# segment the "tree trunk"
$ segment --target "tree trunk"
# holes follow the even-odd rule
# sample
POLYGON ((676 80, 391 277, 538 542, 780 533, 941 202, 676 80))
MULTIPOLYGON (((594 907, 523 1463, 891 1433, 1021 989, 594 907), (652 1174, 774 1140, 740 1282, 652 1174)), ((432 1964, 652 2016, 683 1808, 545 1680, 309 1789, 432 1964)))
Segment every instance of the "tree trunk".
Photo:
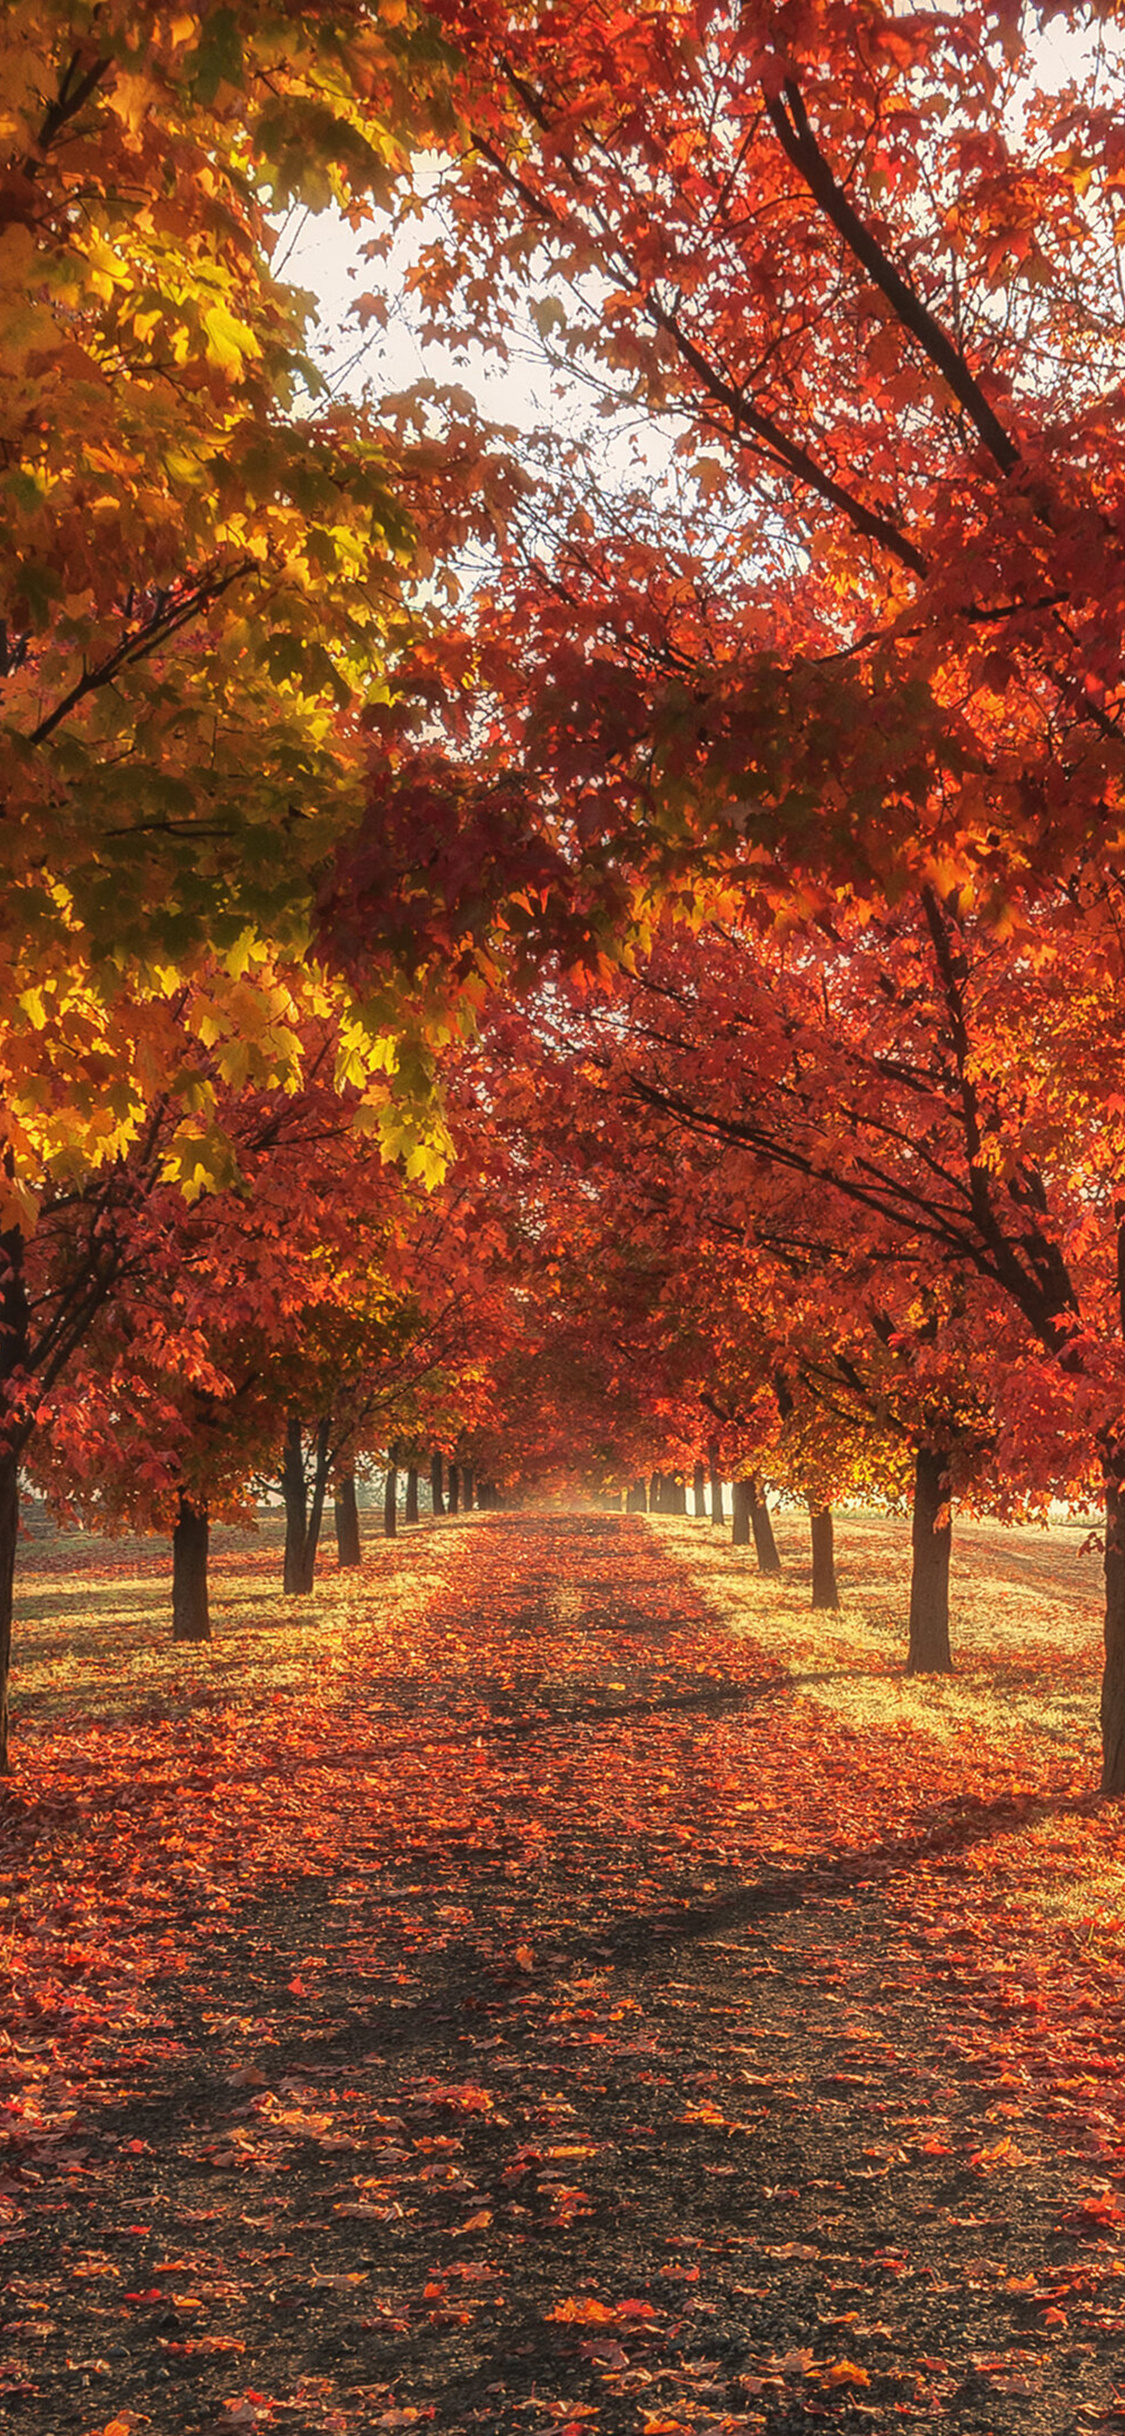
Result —
POLYGON ((469 1465, 463 1465, 461 1472, 461 1499, 465 1511, 470 1511, 473 1505, 474 1491, 474 1475, 473 1468, 469 1465))
POLYGON ((456 1514, 459 1510, 460 1485, 458 1467, 451 1462, 448 1467, 448 1476, 447 1508, 450 1515, 456 1514))
MULTIPOLYGON (((19 1457, 29 1431, 22 1429, 13 1402, 29 1359, 29 1311, 24 1271, 25 1238, 17 1226, 0 1234, 0 1379, 3 1385, 3 1402, 0 1406, 0 1564, 0 1774, 9 1771, 9 1697, 15 1564, 19 1524, 19 1457)), ((8 1173, 12 1173, 10 1148, 4 1157, 8 1173)))
POLYGON ((0 1457, 0 1774, 9 1772, 9 1689, 15 1561, 19 1522, 19 1462, 15 1452, 4 1452, 0 1457))
POLYGON ((411 1463, 407 1468, 404 1519, 407 1524, 417 1524, 419 1520, 419 1480, 417 1464, 411 1463))
POLYGON ((292 1413, 288 1416, 282 1474, 282 1488, 286 1517, 283 1584, 285 1594, 298 1595, 303 1591, 307 1532, 307 1487, 305 1473, 302 1429, 299 1416, 292 1413))
POLYGON ((302 1593, 308 1594, 314 1589, 315 1567, 328 1482, 331 1415, 323 1415, 318 1423, 316 1436, 313 1486, 308 1516, 301 1583, 302 1593))
POLYGON ((286 1594, 307 1595, 313 1588, 316 1558, 327 1485, 330 1415, 322 1416, 317 1425, 311 1502, 308 1494, 301 1423, 297 1414, 288 1416, 282 1483, 286 1514, 286 1532, 283 1581, 286 1594))
POLYGON ((384 1504, 384 1536, 395 1536, 397 1532, 398 1474, 397 1467, 392 1462, 387 1469, 385 1479, 384 1504))
POLYGON ((780 1573, 782 1569, 766 1501, 760 1492, 757 1479, 751 1475, 748 1484, 750 1495, 750 1519, 759 1570, 764 1574, 780 1573))
POLYGON ((810 1519, 812 1562, 812 1609, 837 1610, 840 1604, 834 1557, 834 1528, 831 1508, 810 1508, 810 1519))
POLYGON ((711 1525, 724 1526, 723 1496, 723 1486, 717 1450, 713 1449, 709 1453, 709 1474, 711 1505, 711 1525))
POLYGON ((172 1537, 173 1556, 172 1641, 184 1643, 206 1643, 212 1639, 208 1592, 209 1516, 206 1503, 192 1500, 181 1492, 177 1518, 172 1537))
POLYGON ((732 1545, 747 1545, 751 1536, 751 1518, 753 1491, 753 1482, 744 1477, 734 1479, 732 1494, 732 1545))
POLYGON ((644 1513, 647 1509, 646 1489, 643 1481, 632 1483, 627 1492, 625 1509, 627 1513, 644 1513))
POLYGON ((355 1472, 350 1469, 338 1478, 334 1495, 334 1515, 338 1565, 341 1569, 359 1567, 362 1562, 362 1555, 355 1472))
POLYGON ((662 1498, 663 1478, 660 1473, 653 1471, 648 1484, 648 1510, 650 1514, 662 1512, 662 1498))
POLYGON ((951 1544, 950 1483, 946 1457, 928 1446, 917 1449, 912 1528, 912 1566, 907 1674, 953 1671, 949 1635, 949 1571, 951 1544))
POLYGON ((430 1471, 432 1508, 434 1516, 444 1515, 446 1510, 443 1489, 443 1459, 439 1450, 432 1453, 430 1471))
POLYGON ((1110 1457, 1105 1466, 1105 1541, 1104 1564, 1105 1598, 1104 1639, 1105 1657, 1101 1691, 1102 1770, 1101 1792, 1112 1797, 1125 1793, 1125 1452, 1110 1457))
POLYGON ((706 1470, 703 1462, 697 1462, 694 1467, 693 1481, 694 1518, 699 1519, 706 1519, 706 1470))

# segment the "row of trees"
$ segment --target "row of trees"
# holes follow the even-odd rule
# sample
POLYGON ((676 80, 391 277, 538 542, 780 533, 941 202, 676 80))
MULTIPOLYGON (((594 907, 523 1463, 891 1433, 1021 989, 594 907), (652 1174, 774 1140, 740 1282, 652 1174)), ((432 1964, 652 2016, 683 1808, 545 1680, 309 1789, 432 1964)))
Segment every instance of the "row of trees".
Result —
MULTIPOLYGON (((532 927, 557 939, 566 975, 591 968, 568 934, 592 903, 635 977, 607 997, 550 992, 519 1055, 553 1030, 560 1094, 574 1098, 573 1207, 607 1206, 611 1308, 659 1307, 647 1340, 673 1394, 710 1405, 736 1456, 818 1500, 915 1484, 918 1548, 940 1543, 952 1490, 1011 1512, 1099 1487, 1106 1509, 1105 1789, 1125 1791, 1125 1183, 1121 1075, 1125 489, 1120 422, 1125 300, 1119 273, 1123 54, 1114 12, 1073 5, 914 13, 839 0, 525 13, 477 0, 440 11, 463 52, 458 84, 474 133, 425 265, 430 323, 454 346, 473 332, 503 355, 540 343, 560 382, 583 384, 611 441, 594 453, 544 438, 526 499, 502 529, 468 621, 480 694, 472 740, 477 818, 515 794, 542 858, 532 927), (621 470, 640 429, 644 479, 621 470)), ((447 682, 442 749, 402 734, 373 818, 466 770, 459 706, 447 682)), ((940 1599, 915 1612, 915 1662, 942 1662, 940 1599)))
POLYGON ((458 1156, 447 1181, 426 1188, 385 1157, 361 1090, 333 1072, 341 1041, 330 1010, 305 1011, 300 1026, 301 1083, 221 1084, 187 1005, 173 1046, 182 1092, 188 1067, 215 1086, 215 1116, 229 1173, 218 1190, 170 1171, 177 1110, 155 1103, 142 1138, 75 1188, 51 1193, 21 1262, 29 1366, 17 1443, 24 1471, 54 1502, 104 1530, 130 1526, 175 1533, 174 1624, 178 1637, 205 1637, 208 1519, 244 1517, 267 1486, 284 1495, 287 1523, 283 1586, 292 1593, 311 1589, 324 1504, 334 1493, 354 1515, 354 1471, 369 1458, 410 1468, 437 1449, 467 1466, 491 1416, 496 1365, 510 1326, 499 1274, 502 1220, 487 1209, 487 1177, 466 1116, 456 1116, 458 1156))
POLYGON ((711 1463, 735 1480, 749 1529, 768 1479, 824 1516, 843 1493, 915 1499, 911 1664, 947 1663, 947 1518, 953 1494, 1011 1513, 1102 1487, 1108 1517, 1104 1785, 1125 1791, 1125 1094, 1119 1089, 1125 858, 1122 53, 1104 7, 982 5, 908 17, 881 0, 510 9, 497 0, 249 8, 23 5, 3 105, 0 661, 4 748, 0 1341, 0 1672, 5 1682, 19 1466, 99 1518, 142 1514, 196 1535, 264 1475, 291 1481, 289 1581, 304 1581, 327 1486, 365 1452, 470 1444, 489 1479, 581 1464, 605 1480, 711 1463), (371 242, 365 322, 386 310, 379 255, 422 213, 412 289, 428 334, 502 358, 539 351, 567 411, 538 438, 490 430, 463 390, 344 401, 325 396, 306 346, 309 302, 284 284, 278 214, 328 202, 371 242))
POLYGON ((317 948, 317 898, 363 809, 369 725, 387 699, 392 661, 429 623, 416 586, 428 552, 473 532, 491 488, 489 465, 413 455, 371 403, 332 397, 314 362, 314 300, 285 282, 279 231, 287 216, 331 205, 355 227, 376 217, 419 149, 450 137, 452 54, 427 16, 320 0, 298 14, 272 0, 241 9, 25 0, 5 11, 0 133, 0 862, 0 1767, 7 1759, 7 1694, 20 1470, 95 1519, 176 1526, 180 1625, 201 1630, 206 1515, 234 1511, 260 1473, 290 1480, 289 1586, 309 1576, 326 1482, 365 1448, 418 1437, 451 1447, 476 1418, 484 1381, 463 1316, 462 1188, 431 1207, 453 1148, 434 1079, 442 1051, 472 1017, 457 974, 383 931, 347 973, 317 948), (313 1445, 304 1527, 292 1453, 313 1445))
POLYGON ((842 1498, 913 1505, 915 1562, 907 1657, 912 1670, 949 1666, 948 1568, 952 1501, 1006 1517, 1044 1513, 1053 1497, 1086 1505, 1098 1495, 1124 1390, 1113 1111, 1077 1108, 1068 1020, 1088 1017, 1072 989, 1049 1025, 1042 1001, 1064 988, 1057 968, 1038 983, 1021 946, 939 905, 789 937, 716 923, 688 937, 670 927, 636 977, 602 993, 558 984, 527 1018, 502 1013, 486 1091, 516 1146, 534 1136, 535 1244, 559 1375, 605 1401, 601 1441, 627 1470, 705 1468, 741 1483, 751 1529, 762 1476, 820 1517, 842 1498))

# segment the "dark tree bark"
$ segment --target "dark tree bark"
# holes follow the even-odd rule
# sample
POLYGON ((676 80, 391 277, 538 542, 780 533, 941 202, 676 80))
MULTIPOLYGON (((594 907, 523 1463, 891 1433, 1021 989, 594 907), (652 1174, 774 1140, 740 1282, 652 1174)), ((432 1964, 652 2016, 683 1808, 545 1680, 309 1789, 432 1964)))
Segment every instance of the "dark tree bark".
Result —
POLYGON ((734 1479, 732 1494, 732 1545, 747 1545, 751 1537, 751 1521, 753 1484, 750 1479, 744 1477, 734 1479))
POLYGON ((208 1589, 209 1515, 206 1502, 192 1500, 181 1492, 172 1541, 173 1555, 172 1639, 182 1643, 206 1643, 212 1639, 208 1589))
POLYGON ((677 1516, 687 1516, 687 1482, 680 1476, 673 1476, 669 1484, 668 1511, 677 1516))
POLYGON ((339 1477, 334 1494, 334 1516, 338 1564, 341 1569, 359 1567, 362 1562, 362 1554, 355 1472, 350 1469, 339 1477))
POLYGON ((302 1427, 299 1416, 291 1414, 288 1419, 282 1481, 286 1515, 286 1534, 283 1581, 286 1593, 305 1596, 312 1591, 329 1471, 330 1414, 319 1418, 314 1445, 314 1472, 310 1499, 305 1468, 302 1427))
POLYGON ((450 1515, 457 1514, 459 1510, 460 1492, 459 1470, 456 1464, 450 1463, 448 1467, 447 1508, 450 1515))
POLYGON ((413 1462, 407 1467, 404 1515, 405 1524, 417 1524, 419 1520, 419 1478, 417 1465, 413 1462))
POLYGON ((384 1536, 393 1536, 397 1535, 398 1475, 398 1470, 395 1464, 389 1463, 386 1472, 384 1498, 384 1536))
POLYGON ((461 1467, 461 1501, 465 1511, 469 1511, 473 1508, 474 1494, 474 1472, 472 1466, 466 1464, 461 1467))
POLYGON ((648 1512, 653 1513, 663 1512, 663 1475, 654 1470, 650 1479, 648 1493, 648 1512))
POLYGON ((314 1586, 316 1560, 328 1483, 331 1415, 323 1415, 318 1423, 315 1444, 314 1473, 305 1542, 305 1557, 301 1586, 304 1593, 310 1593, 314 1586))
POLYGON ((950 1483, 947 1456, 924 1445, 917 1450, 912 1525, 912 1566, 907 1673, 952 1672, 949 1626, 949 1572, 951 1545, 950 1483))
POLYGON ((282 1474, 282 1488, 286 1518, 283 1583, 285 1593, 298 1596, 304 1588, 304 1576, 308 1510, 302 1427, 299 1415, 292 1413, 288 1416, 282 1474))
POLYGON ((443 1459, 440 1451, 434 1451, 431 1457, 430 1471, 432 1510, 435 1516, 444 1515, 446 1510, 443 1489, 443 1459))
POLYGON ((765 1574, 781 1573, 781 1565, 767 1505, 756 1478, 751 1476, 748 1483, 750 1494, 750 1519, 759 1570, 765 1574))
POLYGON ((724 1523, 723 1496, 723 1487, 717 1447, 709 1448, 708 1459, 712 1524, 722 1527, 724 1523))
MULTIPOLYGON (((22 1440, 13 1413, 9 1418, 9 1431, 0 1440, 0 1774, 9 1771, 9 1698, 15 1566, 19 1524, 19 1466, 22 1440)), ((0 1234, 0 1389, 10 1394, 29 1359, 30 1316, 24 1273, 25 1238, 17 1227, 0 1234)))
POLYGON ((1104 1579, 1105 1583, 1104 1662, 1101 1692, 1102 1769, 1101 1791, 1113 1797, 1125 1793, 1125 1449, 1106 1461, 1104 1480, 1105 1511, 1104 1579))
POLYGON ((706 1519, 707 1508, 706 1499, 706 1470, 703 1462, 697 1462, 694 1467, 693 1476, 693 1490, 694 1518, 699 1519, 706 1519))
MULTIPOLYGON (((9 1697, 15 1564, 19 1522, 19 1467, 34 1429, 38 1399, 57 1381, 103 1307, 119 1272, 120 1252, 111 1227, 100 1243, 90 1234, 78 1248, 72 1269, 45 1306, 40 1304, 35 1335, 25 1279, 26 1240, 18 1225, 0 1232, 0 1774, 9 1769, 9 1697)), ((15 1175, 11 1146, 1 1156, 9 1180, 15 1175)))
POLYGON ((625 1509, 627 1513, 643 1513, 647 1511, 647 1500, 645 1481, 639 1481, 632 1484, 627 1491, 625 1509))
POLYGON ((834 1557, 834 1527, 831 1509, 810 1507, 810 1520, 812 1563, 812 1591, 811 1604, 813 1609, 838 1610, 840 1603, 834 1557))
POLYGON ((9 1688, 15 1564, 19 1522, 19 1463, 15 1452, 0 1453, 0 1774, 9 1771, 9 1688))

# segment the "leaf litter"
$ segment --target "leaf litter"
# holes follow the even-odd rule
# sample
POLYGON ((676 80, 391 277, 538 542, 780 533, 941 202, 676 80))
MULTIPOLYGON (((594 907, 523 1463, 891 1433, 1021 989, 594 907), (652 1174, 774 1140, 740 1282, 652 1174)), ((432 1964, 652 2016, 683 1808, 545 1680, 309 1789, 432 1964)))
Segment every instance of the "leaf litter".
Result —
POLYGON ((397 2428, 719 2432, 942 2421, 976 2432, 1113 2428, 1125 2303, 1120 1915, 1060 1912, 1068 1873, 1111 1884, 1123 1861, 1120 1811, 1090 1799, 1085 1752, 1057 1738, 1040 1746, 976 1680, 970 1724, 864 1721, 799 1679, 825 1651, 821 1620, 788 1612, 780 1648, 777 1590, 747 1577, 737 1638, 694 1583, 691 1533, 602 1515, 496 1516, 377 1549, 359 1583, 325 1578, 321 1675, 295 1678, 284 1636, 224 1674, 222 1697, 177 1716, 50 1716, 3 1800, 4 1996, 0 2226, 6 2272, 0 2391, 12 2427, 33 2431, 397 2428))

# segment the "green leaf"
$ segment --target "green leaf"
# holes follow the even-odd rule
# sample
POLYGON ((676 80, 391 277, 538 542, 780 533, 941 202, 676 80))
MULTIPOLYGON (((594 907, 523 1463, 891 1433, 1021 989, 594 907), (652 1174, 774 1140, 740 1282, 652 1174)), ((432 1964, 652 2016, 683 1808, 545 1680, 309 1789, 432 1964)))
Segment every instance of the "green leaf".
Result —
POLYGON ((190 63, 191 81, 196 98, 207 105, 213 102, 220 86, 225 83, 240 89, 244 81, 244 58, 238 16, 233 9, 222 7, 210 12, 203 24, 200 41, 190 63))

